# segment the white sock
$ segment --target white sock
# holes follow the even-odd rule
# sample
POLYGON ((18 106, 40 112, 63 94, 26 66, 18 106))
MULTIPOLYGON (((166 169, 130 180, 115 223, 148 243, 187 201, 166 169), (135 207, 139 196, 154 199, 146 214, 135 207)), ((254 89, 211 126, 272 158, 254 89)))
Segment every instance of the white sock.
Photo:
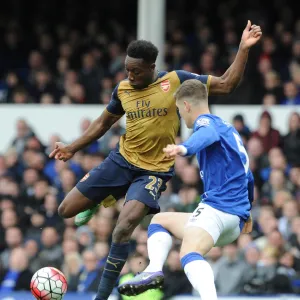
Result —
POLYGON ((211 267, 207 261, 203 260, 195 260, 190 262, 185 265, 184 270, 189 280, 194 288, 200 295, 202 300, 217 300, 216 288, 215 288, 213 271, 211 267))
POLYGON ((145 268, 144 272, 153 272, 162 271, 163 266, 168 256, 170 250, 172 246, 172 238, 170 234, 165 232, 160 231, 151 235, 148 239, 147 244, 148 250, 148 254, 150 262, 146 269, 145 268))

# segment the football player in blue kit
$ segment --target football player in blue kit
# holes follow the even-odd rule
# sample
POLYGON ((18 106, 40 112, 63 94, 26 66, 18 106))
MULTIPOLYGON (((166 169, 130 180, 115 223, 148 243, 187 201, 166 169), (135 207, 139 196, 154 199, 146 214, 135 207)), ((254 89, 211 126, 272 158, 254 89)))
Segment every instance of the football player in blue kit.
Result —
POLYGON ((206 86, 199 81, 191 79, 184 82, 175 93, 176 104, 182 117, 189 128, 193 128, 193 133, 189 139, 180 145, 169 145, 163 150, 168 157, 173 157, 177 155, 186 156, 196 155, 199 165, 201 178, 204 184, 204 191, 201 202, 193 213, 160 213, 154 216, 148 229, 148 251, 150 263, 146 269, 131 280, 119 286, 119 292, 128 295, 134 295, 139 294, 149 289, 162 286, 164 278, 162 267, 172 246, 172 239, 171 234, 177 238, 183 240, 180 253, 182 266, 190 282, 199 293, 202 300, 216 300, 217 298, 213 272, 210 266, 203 257, 215 246, 223 246, 236 240, 242 231, 249 232, 252 224, 250 214, 254 185, 253 176, 249 168, 249 159, 241 138, 233 126, 217 116, 211 114, 208 107, 208 95, 206 86))

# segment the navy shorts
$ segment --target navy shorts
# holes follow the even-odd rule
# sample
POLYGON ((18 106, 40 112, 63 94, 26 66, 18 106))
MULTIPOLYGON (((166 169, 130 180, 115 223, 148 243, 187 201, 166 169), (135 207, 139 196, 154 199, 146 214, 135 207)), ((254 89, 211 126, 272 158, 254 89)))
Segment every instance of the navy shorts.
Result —
POLYGON ((100 165, 94 168, 83 177, 76 185, 77 189, 87 198, 106 207, 113 205, 118 199, 125 197, 125 202, 132 200, 140 201, 150 208, 149 215, 160 211, 158 200, 161 194, 166 188, 166 183, 173 175, 173 170, 166 172, 158 172, 148 171, 137 167, 131 164, 115 149, 100 165))

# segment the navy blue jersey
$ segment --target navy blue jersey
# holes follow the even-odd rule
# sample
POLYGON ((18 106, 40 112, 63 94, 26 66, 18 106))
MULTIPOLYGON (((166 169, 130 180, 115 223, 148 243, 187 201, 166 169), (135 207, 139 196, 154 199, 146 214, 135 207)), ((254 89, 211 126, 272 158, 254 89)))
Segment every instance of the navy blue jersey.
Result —
POLYGON ((200 175, 204 185, 204 193, 202 196, 203 202, 221 211, 238 216, 245 220, 249 219, 252 199, 253 201, 253 177, 249 167, 249 159, 240 136, 233 126, 215 115, 207 114, 203 114, 198 117, 194 124, 194 132, 189 139, 182 144, 186 149, 186 155, 191 155, 196 154, 200 169, 200 175))

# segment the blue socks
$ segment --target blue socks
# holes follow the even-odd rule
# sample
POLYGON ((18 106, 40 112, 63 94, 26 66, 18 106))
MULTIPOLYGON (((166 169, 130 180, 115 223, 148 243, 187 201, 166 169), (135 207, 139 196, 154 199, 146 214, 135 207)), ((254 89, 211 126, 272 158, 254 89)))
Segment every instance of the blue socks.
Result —
POLYGON ((128 257, 129 251, 129 243, 125 243, 121 244, 112 243, 110 250, 104 269, 98 289, 98 291, 95 300, 107 300, 114 288, 118 279, 120 273, 128 257))
POLYGON ((193 261, 200 260, 205 260, 201 254, 200 256, 200 253, 195 252, 191 252, 185 255, 185 256, 181 258, 181 263, 183 270, 187 264, 193 261))
POLYGON ((150 224, 148 227, 148 238, 149 238, 155 233, 160 232, 164 232, 170 234, 170 232, 164 228, 164 227, 159 224, 150 224))

